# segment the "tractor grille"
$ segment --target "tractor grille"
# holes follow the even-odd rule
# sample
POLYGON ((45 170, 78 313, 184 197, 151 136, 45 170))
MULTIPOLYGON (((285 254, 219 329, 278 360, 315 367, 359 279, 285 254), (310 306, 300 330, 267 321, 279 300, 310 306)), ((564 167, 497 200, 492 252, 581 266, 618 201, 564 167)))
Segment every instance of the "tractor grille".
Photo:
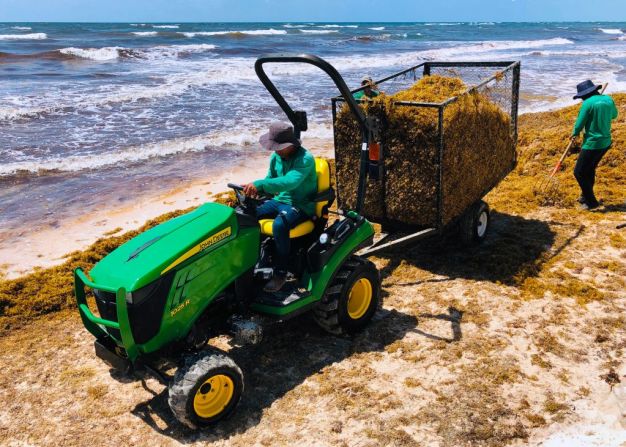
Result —
MULTIPOLYGON (((108 320, 117 322, 116 299, 115 293, 107 292, 95 289, 94 293, 96 300, 96 304, 101 318, 108 320)), ((107 327, 106 330, 109 334, 118 340, 121 340, 121 335, 119 330, 107 327)))
MULTIPOLYGON (((161 323, 168 295, 171 287, 175 272, 173 270, 164 276, 142 288, 132 292, 133 304, 127 303, 128 313, 132 334, 136 343, 142 344, 148 341, 158 333, 161 323)), ((115 293, 106 292, 101 290, 94 290, 98 311, 103 319, 118 322, 115 293)), ((121 341, 121 335, 118 329, 106 328, 107 332, 116 339, 121 341)))

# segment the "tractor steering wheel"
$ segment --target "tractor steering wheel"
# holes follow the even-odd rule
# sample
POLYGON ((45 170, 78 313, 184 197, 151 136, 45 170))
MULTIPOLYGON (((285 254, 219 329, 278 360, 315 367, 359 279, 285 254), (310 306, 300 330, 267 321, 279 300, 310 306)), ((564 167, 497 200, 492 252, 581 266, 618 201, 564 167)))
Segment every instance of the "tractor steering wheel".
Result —
POLYGON ((255 215, 256 207, 263 203, 265 200, 273 198, 272 196, 266 193, 260 193, 259 198, 255 198, 251 197, 245 195, 243 186, 236 184, 228 183, 227 186, 234 190, 237 200, 239 207, 247 213, 251 215, 255 215))
POLYGON ((234 190, 238 203, 241 207, 245 206, 246 200, 246 196, 243 191, 244 190, 243 186, 237 184, 229 183, 226 185, 230 188, 234 190))

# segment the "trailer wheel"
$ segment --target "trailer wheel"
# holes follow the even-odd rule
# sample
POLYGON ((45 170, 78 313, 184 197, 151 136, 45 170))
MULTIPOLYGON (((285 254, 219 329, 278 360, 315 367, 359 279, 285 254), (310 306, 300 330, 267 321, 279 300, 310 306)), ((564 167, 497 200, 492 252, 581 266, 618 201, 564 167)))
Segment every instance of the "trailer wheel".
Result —
POLYGON ((240 399, 243 391, 243 373, 232 359, 219 351, 203 351, 184 357, 183 363, 178 369, 169 387, 169 394, 168 403, 175 417, 183 424, 193 429, 210 425, 232 414, 240 399))
POLYGON ((462 242, 467 245, 473 245, 481 243, 486 238, 490 223, 490 214, 488 204, 481 200, 470 208, 461 219, 460 226, 460 237, 462 242))
POLYGON ((371 261, 352 255, 342 266, 314 311, 314 318, 321 327, 332 334, 354 333, 364 328, 369 322, 381 304, 380 291, 380 277, 377 268, 371 261))

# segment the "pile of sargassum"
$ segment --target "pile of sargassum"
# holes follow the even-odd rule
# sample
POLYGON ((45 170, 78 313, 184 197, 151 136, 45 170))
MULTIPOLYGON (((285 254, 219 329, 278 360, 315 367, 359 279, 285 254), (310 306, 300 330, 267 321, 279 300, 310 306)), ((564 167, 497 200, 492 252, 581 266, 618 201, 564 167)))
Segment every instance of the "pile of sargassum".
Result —
MULTIPOLYGON (((424 227, 437 225, 440 209, 443 225, 447 224, 460 215, 492 188, 513 169, 515 162, 515 145, 512 137, 510 116, 481 92, 467 92, 467 87, 461 79, 434 75, 422 78, 408 89, 390 96, 383 94, 361 105, 367 114, 378 116, 382 124, 381 136, 384 172, 383 178, 379 180, 368 179, 367 191, 363 213, 369 220, 391 227, 424 227), (459 99, 444 108, 443 123, 443 142, 441 180, 439 168, 439 150, 442 139, 439 130, 439 112, 437 108, 418 107, 395 104, 400 101, 440 103, 455 96, 459 99), (441 203, 439 208, 439 187, 441 187, 441 203)), ((337 115, 335 125, 337 184, 340 207, 353 209, 356 203, 361 137, 359 125, 345 105, 337 115)))

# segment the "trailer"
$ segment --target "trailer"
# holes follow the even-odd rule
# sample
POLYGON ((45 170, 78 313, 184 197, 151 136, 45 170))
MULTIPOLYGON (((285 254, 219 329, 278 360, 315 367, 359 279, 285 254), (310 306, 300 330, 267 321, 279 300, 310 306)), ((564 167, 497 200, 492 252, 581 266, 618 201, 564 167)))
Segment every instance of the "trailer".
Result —
MULTIPOLYGON (((439 103, 403 101, 394 101, 394 107, 404 107, 419 110, 434 110, 437 115, 437 172, 433 179, 435 190, 436 212, 434 218, 425 225, 414 225, 380 216, 374 217, 364 213, 367 219, 381 225, 382 232, 372 245, 363 249, 359 254, 363 256, 370 256, 385 250, 410 244, 425 238, 440 235, 453 228, 459 229, 462 241, 469 243, 481 242, 486 237, 490 222, 488 205, 483 199, 492 189, 514 169, 517 161, 516 148, 517 142, 519 93, 521 65, 519 61, 504 62, 425 62, 374 82, 388 95, 405 89, 426 76, 439 75, 460 78, 469 88, 463 93, 439 103), (462 211, 451 217, 445 213, 446 199, 443 186, 450 174, 445 171, 443 160, 446 155, 446 131, 443 120, 447 110, 463 96, 478 92, 497 106, 510 120, 510 156, 507 163, 496 176, 486 182, 462 211)), ((360 160, 361 167, 355 208, 361 212, 366 199, 368 180, 384 182, 386 173, 386 142, 382 126, 374 116, 364 116, 363 139, 360 160)), ((345 95, 332 98, 332 110, 335 156, 335 160, 339 161, 345 147, 338 143, 337 117, 339 108, 346 103, 345 95)), ((337 197, 339 209, 349 209, 341 183, 342 179, 337 176, 337 197)), ((365 103, 368 99, 356 100, 349 98, 348 105, 351 111, 355 108, 350 102, 365 103)), ((365 88, 352 89, 353 94, 365 88)))

